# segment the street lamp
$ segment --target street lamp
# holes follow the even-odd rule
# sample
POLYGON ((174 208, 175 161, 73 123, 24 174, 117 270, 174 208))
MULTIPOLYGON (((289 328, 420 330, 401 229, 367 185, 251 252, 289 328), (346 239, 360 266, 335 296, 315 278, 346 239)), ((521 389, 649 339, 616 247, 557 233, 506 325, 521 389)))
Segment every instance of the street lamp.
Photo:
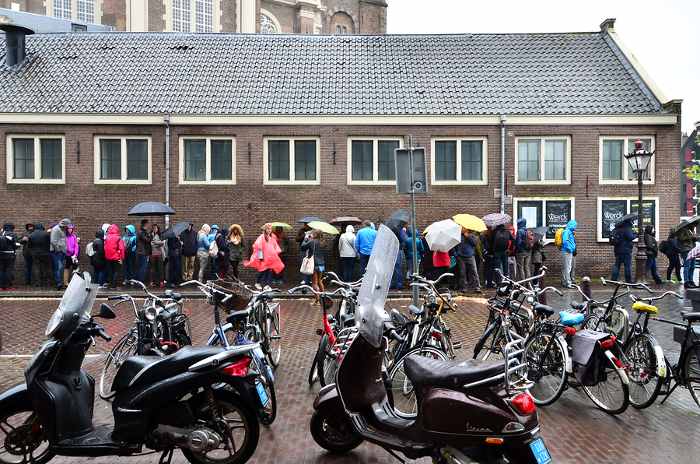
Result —
POLYGON ((638 191, 638 233, 635 277, 636 282, 644 282, 646 275, 646 255, 644 239, 643 208, 643 179, 655 152, 648 151, 641 140, 634 141, 634 150, 630 153, 624 154, 630 167, 637 177, 638 191))

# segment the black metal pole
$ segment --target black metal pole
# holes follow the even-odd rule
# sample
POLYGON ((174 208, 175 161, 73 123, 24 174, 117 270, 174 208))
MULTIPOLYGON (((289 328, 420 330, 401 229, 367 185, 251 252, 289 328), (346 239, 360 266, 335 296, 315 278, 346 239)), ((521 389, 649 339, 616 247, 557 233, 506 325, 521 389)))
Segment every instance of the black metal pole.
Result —
POLYGON ((646 248, 644 238, 643 209, 643 178, 644 170, 637 170, 638 194, 638 231, 635 280, 638 282, 642 282, 646 280, 646 248))
MULTIPOLYGON (((416 213, 415 190, 414 167, 414 154, 413 139, 411 135, 410 140, 409 156, 410 170, 410 178, 411 186, 410 184, 411 204, 411 228, 412 265, 413 273, 419 274, 418 265, 417 246, 416 239, 417 235, 416 231, 417 225, 416 213)), ((418 287, 412 286, 412 303, 417 306, 419 303, 419 291, 418 287)))

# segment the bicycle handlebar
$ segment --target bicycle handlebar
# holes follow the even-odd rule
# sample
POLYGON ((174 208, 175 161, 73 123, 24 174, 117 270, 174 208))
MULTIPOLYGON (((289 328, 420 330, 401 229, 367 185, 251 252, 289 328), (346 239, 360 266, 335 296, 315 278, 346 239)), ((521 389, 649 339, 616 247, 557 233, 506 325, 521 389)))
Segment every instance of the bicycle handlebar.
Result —
POLYGON ((640 283, 630 283, 604 279, 606 278, 602 277, 600 279, 603 286, 607 286, 609 284, 626 287, 629 289, 634 288, 644 289, 650 293, 654 293, 655 292, 644 283, 638 282, 640 283))
POLYGON ((297 293, 302 290, 307 290, 316 296, 323 297, 331 297, 336 295, 343 289, 339 288, 332 292, 322 292, 316 291, 312 286, 306 285, 301 285, 288 290, 289 295, 297 293))
POLYGON ((644 301, 649 303, 660 300, 664 298, 669 295, 673 295, 678 299, 682 299, 685 297, 675 292, 671 291, 667 291, 662 294, 658 296, 655 296, 643 298, 638 297, 630 293, 629 295, 630 299, 634 302, 639 301, 644 301))
POLYGON ((430 285, 435 286, 441 281, 446 278, 454 277, 454 273, 444 273, 437 278, 436 280, 432 281, 415 273, 410 276, 410 279, 422 283, 430 285))
POLYGON ((226 297, 220 301, 223 303, 227 302, 229 299, 233 297, 232 293, 225 292, 221 290, 216 288, 212 285, 207 283, 203 283, 197 280, 191 280, 180 284, 180 287, 184 287, 190 285, 195 285, 208 297, 212 297, 214 293, 218 293, 226 297))

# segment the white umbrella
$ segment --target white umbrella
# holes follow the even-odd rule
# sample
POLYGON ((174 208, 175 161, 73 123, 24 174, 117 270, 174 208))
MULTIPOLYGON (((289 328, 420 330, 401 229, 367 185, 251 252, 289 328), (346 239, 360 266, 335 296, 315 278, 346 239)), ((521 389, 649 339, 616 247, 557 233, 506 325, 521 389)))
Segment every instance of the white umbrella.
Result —
POLYGON ((432 251, 440 251, 447 252, 456 246, 461 242, 461 226, 452 220, 448 219, 431 224, 427 229, 426 227, 425 237, 429 247, 432 251))

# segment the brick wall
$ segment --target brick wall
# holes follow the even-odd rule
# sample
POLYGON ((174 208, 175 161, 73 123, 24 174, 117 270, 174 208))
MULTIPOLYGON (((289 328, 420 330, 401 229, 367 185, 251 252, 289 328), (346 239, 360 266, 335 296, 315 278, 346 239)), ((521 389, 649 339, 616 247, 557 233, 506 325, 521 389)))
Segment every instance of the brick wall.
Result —
MULTIPOLYGON (((171 203, 178 213, 174 219, 223 224, 241 223, 250 239, 258 234, 260 225, 269 221, 283 221, 293 224, 302 215, 315 214, 328 220, 338 215, 354 215, 374 221, 385 219, 394 209, 409 207, 409 197, 396 194, 393 186, 347 186, 347 136, 413 136, 415 144, 430 149, 431 137, 480 136, 488 139, 488 186, 431 186, 429 195, 418 197, 418 218, 420 227, 460 212, 467 212, 481 216, 499 209, 499 200, 494 197, 494 189, 499 187, 500 157, 500 128, 496 126, 440 126, 392 127, 334 126, 224 127, 172 127, 171 203), (199 135, 234 135, 237 148, 236 164, 237 186, 202 186, 178 185, 178 136, 199 135), (263 186, 263 136, 320 136, 321 186, 263 186)), ((64 134, 66 142, 66 186, 6 184, 6 163, 0 163, 0 195, 4 200, 0 209, 0 220, 21 224, 38 221, 49 222, 68 216, 75 221, 82 237, 91 238, 96 227, 104 222, 126 223, 128 207, 142 200, 164 200, 164 128, 160 126, 50 126, 0 125, 0 157, 6 154, 6 135, 15 133, 64 134), (145 186, 99 186, 93 184, 93 136, 106 134, 147 135, 152 137, 153 184, 145 186), (78 142, 81 160, 78 164, 78 142)), ((507 128, 507 192, 515 197, 575 197, 575 217, 579 224, 577 235, 580 248, 578 268, 599 275, 609 271, 613 247, 596 241, 597 197, 636 196, 636 186, 598 185, 599 135, 654 135, 656 139, 656 183, 645 187, 645 195, 659 197, 660 234, 662 239, 679 218, 679 168, 680 130, 678 126, 520 126, 507 128), (568 135, 572 143, 572 185, 544 186, 514 186, 514 163, 515 137, 526 135, 568 135)), ((558 250, 549 245, 548 253, 552 271, 557 272, 559 260, 558 250)), ((299 265, 295 257, 290 266, 295 271, 299 265)))

